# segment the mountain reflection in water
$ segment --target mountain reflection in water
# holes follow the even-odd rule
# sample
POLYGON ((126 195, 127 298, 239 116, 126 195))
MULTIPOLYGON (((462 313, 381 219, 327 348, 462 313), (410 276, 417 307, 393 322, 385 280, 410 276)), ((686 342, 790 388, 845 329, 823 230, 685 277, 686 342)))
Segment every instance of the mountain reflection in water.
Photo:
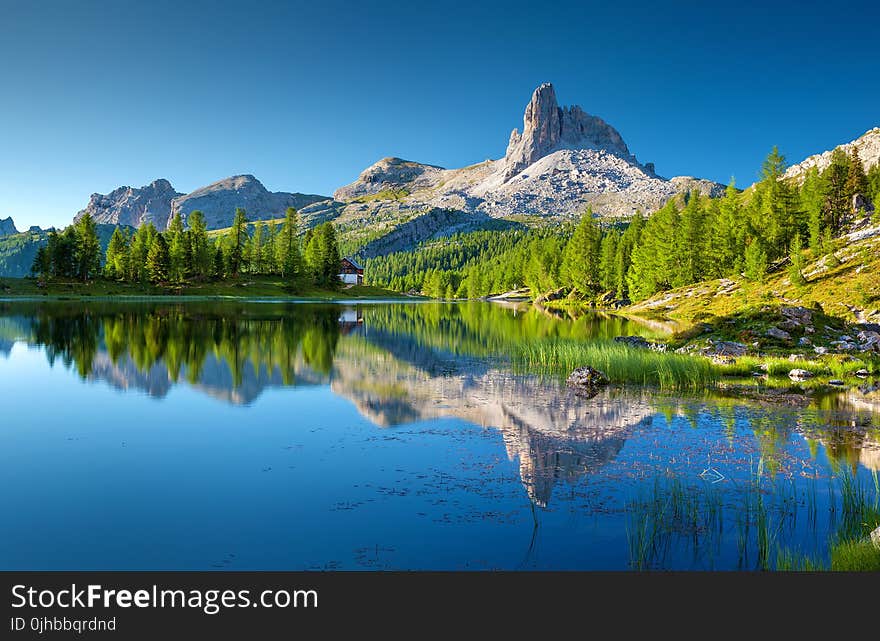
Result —
MULTIPOLYGON (((521 480, 533 504, 546 507, 557 482, 575 483, 616 458, 633 431, 659 411, 687 415, 687 400, 656 397, 648 391, 607 390, 591 399, 576 396, 560 382, 512 372, 506 357, 522 343, 536 337, 592 339, 639 333, 650 337, 658 329, 621 318, 592 313, 578 318, 558 318, 534 308, 511 308, 482 304, 396 304, 349 306, 306 304, 118 304, 12 303, 0 306, 0 352, 7 354, 17 340, 43 349, 50 364, 61 363, 85 379, 163 399, 176 385, 185 385, 226 403, 251 405, 269 388, 329 385, 333 393, 354 403, 360 414, 381 428, 452 417, 501 432, 509 459, 518 461, 521 480)), ((880 468, 880 447, 869 429, 849 430, 855 420, 869 428, 873 420, 870 397, 840 397, 810 420, 751 409, 763 435, 798 430, 810 441, 822 444, 832 456, 846 464, 880 468)), ((767 440, 767 458, 773 460, 772 437, 767 440)))

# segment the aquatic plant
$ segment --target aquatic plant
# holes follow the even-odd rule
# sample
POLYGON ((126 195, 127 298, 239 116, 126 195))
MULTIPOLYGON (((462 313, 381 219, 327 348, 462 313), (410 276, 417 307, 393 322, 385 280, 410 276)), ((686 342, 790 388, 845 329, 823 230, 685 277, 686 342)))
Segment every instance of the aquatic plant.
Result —
POLYGON ((650 385, 666 389, 683 390, 700 390, 716 384, 720 378, 718 370, 708 359, 679 354, 658 352, 641 348, 634 348, 621 343, 601 340, 585 342, 556 338, 537 340, 523 344, 514 355, 514 364, 541 373, 556 375, 566 375, 577 367, 590 366, 603 372, 612 383, 650 385))

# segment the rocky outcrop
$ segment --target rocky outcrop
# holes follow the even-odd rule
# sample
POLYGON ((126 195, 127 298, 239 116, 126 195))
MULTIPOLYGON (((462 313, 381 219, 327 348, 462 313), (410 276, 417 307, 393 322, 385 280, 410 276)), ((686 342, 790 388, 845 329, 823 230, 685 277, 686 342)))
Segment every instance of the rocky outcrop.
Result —
MULTIPOLYGON (((848 157, 851 153, 853 148, 855 148, 863 165, 866 170, 880 162, 880 127, 872 129, 853 141, 840 145, 834 149, 841 149, 848 157)), ((802 181, 808 170, 815 166, 821 172, 830 165, 833 149, 809 157, 797 164, 793 165, 786 170, 785 177, 794 179, 798 182, 802 181)))
POLYGON ((404 195, 401 190, 408 192, 430 187, 435 184, 440 173, 445 171, 440 167, 409 161, 394 157, 388 157, 380 160, 363 171, 354 183, 337 189, 333 197, 339 201, 348 201, 377 195, 387 191, 389 200, 404 195))
POLYGON ((75 216, 74 221, 78 220, 88 212, 97 223, 138 227, 147 223, 152 223, 159 229, 165 229, 170 216, 172 199, 182 195, 174 189, 167 179, 159 179, 140 188, 126 186, 120 187, 107 194, 95 193, 91 195, 88 205, 75 216))
POLYGON ((268 220, 284 217, 287 207, 299 209, 317 202, 327 200, 326 196, 283 192, 271 192, 265 188, 263 184, 252 175, 237 175, 215 182, 185 195, 179 194, 170 203, 171 216, 179 212, 185 217, 195 210, 203 211, 208 229, 217 229, 231 226, 236 208, 243 208, 247 213, 248 220, 268 220))
POLYGON ((602 149, 633 160, 619 132, 600 118, 586 113, 579 106, 559 107, 554 89, 551 83, 544 83, 537 88, 525 110, 522 134, 516 128, 512 131, 504 161, 503 176, 506 181, 538 160, 561 148, 572 149, 584 149, 589 148, 602 149))
POLYGON ((0 219, 0 236, 5 236, 14 234, 18 233, 18 232, 11 217, 8 217, 4 219, 0 219))

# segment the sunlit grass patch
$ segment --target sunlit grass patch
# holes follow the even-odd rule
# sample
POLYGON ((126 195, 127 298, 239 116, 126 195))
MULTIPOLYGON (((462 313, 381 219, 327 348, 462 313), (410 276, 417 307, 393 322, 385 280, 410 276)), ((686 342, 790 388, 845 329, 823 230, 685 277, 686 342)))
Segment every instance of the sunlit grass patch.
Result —
POLYGON ((636 348, 611 341, 596 341, 584 342, 562 339, 544 339, 524 344, 514 358, 517 364, 539 373, 566 375, 577 367, 590 366, 603 372, 612 383, 650 385, 666 389, 683 389, 698 390, 714 385, 719 380, 719 371, 707 358, 672 353, 656 352, 648 349, 636 348))

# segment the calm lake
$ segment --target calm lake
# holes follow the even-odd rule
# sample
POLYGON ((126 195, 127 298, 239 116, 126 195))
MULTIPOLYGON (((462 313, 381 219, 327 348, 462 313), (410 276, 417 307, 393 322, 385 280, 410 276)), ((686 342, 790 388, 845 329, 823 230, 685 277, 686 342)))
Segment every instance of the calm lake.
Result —
POLYGON ((627 334, 657 335, 662 329, 599 314, 563 319, 535 309, 488 304, 392 303, 323 305, 287 303, 89 303, 0 302, 0 387, 3 401, 0 446, 0 569, 266 569, 761 569, 788 552, 827 562, 829 541, 847 522, 847 496, 875 500, 880 462, 880 416, 842 394, 813 402, 809 408, 772 407, 715 393, 672 394, 641 388, 610 387, 591 399, 573 394, 559 376, 543 377, 512 364, 510 355, 530 340, 555 336, 589 341, 627 334))

